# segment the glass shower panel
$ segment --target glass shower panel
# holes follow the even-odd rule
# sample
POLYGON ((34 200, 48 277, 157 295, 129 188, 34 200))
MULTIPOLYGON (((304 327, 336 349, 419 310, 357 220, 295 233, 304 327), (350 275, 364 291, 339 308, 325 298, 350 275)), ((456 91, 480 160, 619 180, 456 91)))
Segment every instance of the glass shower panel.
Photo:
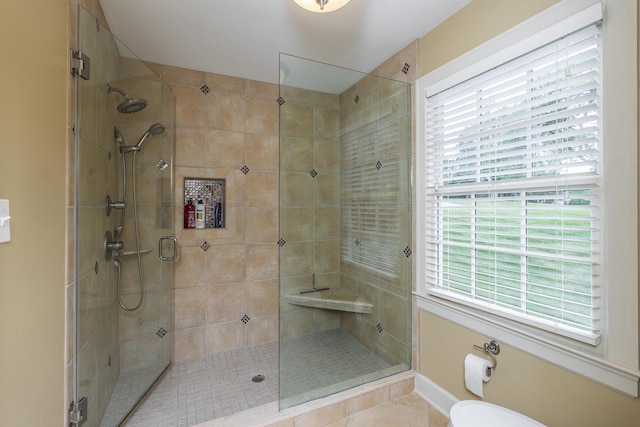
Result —
POLYGON ((410 84, 286 55, 281 55, 280 114, 280 358, 280 407, 285 408, 409 369, 411 364, 411 177, 410 84))
MULTIPOLYGON (((171 363, 173 263, 160 260, 158 250, 161 237, 173 234, 172 170, 174 146, 174 98, 170 88, 116 39, 99 21, 80 6, 78 12, 78 48, 91 59, 90 80, 77 77, 76 160, 76 273, 74 366, 76 371, 74 401, 87 397, 88 415, 85 426, 119 425, 171 363), (136 112, 122 113, 125 107, 136 112)), ((164 245, 164 257, 172 255, 172 241, 164 245)))

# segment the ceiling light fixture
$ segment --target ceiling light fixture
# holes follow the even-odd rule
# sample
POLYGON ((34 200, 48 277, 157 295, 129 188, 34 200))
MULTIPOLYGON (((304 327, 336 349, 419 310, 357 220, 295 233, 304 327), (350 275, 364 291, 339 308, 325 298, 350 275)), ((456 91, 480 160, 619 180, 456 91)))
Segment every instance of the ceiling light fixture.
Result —
POLYGON ((331 12, 339 9, 348 3, 351 0, 294 0, 298 5, 307 10, 318 13, 322 13, 331 12))

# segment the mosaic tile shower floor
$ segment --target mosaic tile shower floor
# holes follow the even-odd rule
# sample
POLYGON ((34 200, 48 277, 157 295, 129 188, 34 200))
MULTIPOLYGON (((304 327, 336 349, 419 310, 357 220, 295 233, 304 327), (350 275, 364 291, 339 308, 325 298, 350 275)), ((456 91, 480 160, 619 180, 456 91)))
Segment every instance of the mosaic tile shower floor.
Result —
MULTIPOLYGON (((174 363, 152 392, 124 425, 128 427, 163 427, 190 426, 278 400, 278 342, 215 354, 199 359, 174 363), (266 378, 263 382, 255 383, 250 380, 255 374, 263 374, 266 378)), ((311 389, 326 390, 327 386, 389 368, 388 364, 376 356, 340 328, 307 336, 289 339, 283 342, 283 374, 287 381, 283 386, 283 397, 292 396, 311 389)), ((106 416, 102 426, 113 426, 115 422, 108 423, 106 416)), ((126 390, 127 386, 117 384, 115 388, 126 390)))

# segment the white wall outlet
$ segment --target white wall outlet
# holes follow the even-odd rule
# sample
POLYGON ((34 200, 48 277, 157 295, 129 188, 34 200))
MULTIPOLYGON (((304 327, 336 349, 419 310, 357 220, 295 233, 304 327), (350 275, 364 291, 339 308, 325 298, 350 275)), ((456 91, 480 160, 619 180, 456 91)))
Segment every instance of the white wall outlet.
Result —
POLYGON ((0 199, 0 243, 5 243, 10 241, 10 219, 9 204, 9 200, 4 199, 0 199))

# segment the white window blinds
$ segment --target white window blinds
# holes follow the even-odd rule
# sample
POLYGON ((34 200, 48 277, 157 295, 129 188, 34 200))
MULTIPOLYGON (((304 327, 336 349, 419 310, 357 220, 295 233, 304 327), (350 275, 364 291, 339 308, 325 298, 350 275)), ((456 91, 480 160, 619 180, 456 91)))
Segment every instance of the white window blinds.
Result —
POLYGON ((591 25, 450 88, 428 97, 426 116, 426 279, 431 293, 593 344, 599 342, 600 282, 599 270, 602 155, 600 104, 600 27, 591 25))

